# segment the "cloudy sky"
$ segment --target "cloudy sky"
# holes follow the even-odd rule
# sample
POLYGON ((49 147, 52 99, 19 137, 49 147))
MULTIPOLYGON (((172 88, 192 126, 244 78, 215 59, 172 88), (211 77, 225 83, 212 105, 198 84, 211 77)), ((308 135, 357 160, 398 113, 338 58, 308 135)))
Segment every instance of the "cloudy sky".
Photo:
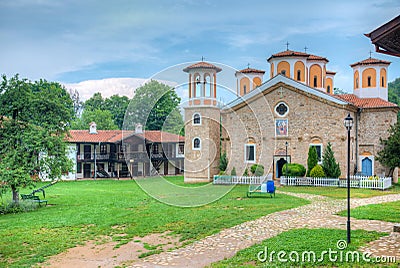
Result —
MULTIPOLYGON (((115 0, 111 1, 77 0, 18 0, 8 1, 2 0, 0 4, 0 73, 9 76, 17 73, 32 80, 43 78, 48 80, 71 84, 89 80, 112 78, 148 78, 168 67, 185 62, 199 61, 203 55, 207 61, 222 63, 238 69, 245 68, 249 62, 251 67, 266 70, 269 74, 269 66, 265 60, 271 55, 286 49, 286 42, 290 42, 289 49, 303 52, 306 45, 307 52, 329 58, 328 69, 337 72, 334 85, 350 92, 352 72, 349 64, 365 59, 374 48, 363 34, 371 31, 399 14, 400 8, 400 1, 341 0, 331 1, 287 1, 167 0, 115 0)), ((388 80, 391 81, 400 76, 400 58, 375 53, 371 56, 391 61, 388 80)))

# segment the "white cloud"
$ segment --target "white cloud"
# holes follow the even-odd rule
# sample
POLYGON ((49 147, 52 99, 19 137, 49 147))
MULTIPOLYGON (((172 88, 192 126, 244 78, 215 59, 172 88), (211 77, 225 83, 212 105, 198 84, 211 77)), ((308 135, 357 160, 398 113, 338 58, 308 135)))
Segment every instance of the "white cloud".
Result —
MULTIPOLYGON (((77 90, 79 93, 82 100, 86 100, 90 98, 94 93, 99 92, 102 94, 103 98, 107 98, 113 95, 128 96, 126 97, 132 98, 134 95, 136 89, 144 84, 150 80, 142 78, 107 78, 109 79, 94 80, 90 80, 84 81, 77 83, 64 83, 63 85, 68 89, 77 90)), ((174 86, 177 84, 175 82, 167 81, 159 81, 162 83, 166 84, 170 86, 174 86)))

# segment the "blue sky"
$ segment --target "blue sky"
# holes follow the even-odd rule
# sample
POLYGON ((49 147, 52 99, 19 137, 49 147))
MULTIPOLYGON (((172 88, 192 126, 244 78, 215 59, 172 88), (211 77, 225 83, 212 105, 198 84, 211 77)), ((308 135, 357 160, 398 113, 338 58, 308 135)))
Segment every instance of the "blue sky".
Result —
MULTIPOLYGON (((350 92, 352 85, 352 71, 349 64, 365 59, 374 48, 368 39, 363 34, 371 31, 399 14, 400 8, 400 1, 371 1, 367 0, 353 1, 242 1, 198 1, 184 0, 180 1, 160 0, 133 1, 123 0, 106 1, 44 0, 20 0, 4 1, 0 1, 0 73, 10 76, 16 73, 33 80, 41 78, 64 83, 74 83, 87 80, 120 77, 147 78, 170 66, 186 62, 199 61, 203 55, 207 61, 223 63, 238 69, 245 68, 249 62, 251 67, 266 70, 269 74, 269 66, 265 60, 271 55, 286 49, 285 43, 290 42, 289 49, 300 51, 307 45, 307 52, 329 58, 328 69, 337 72, 334 85, 350 92)), ((400 58, 375 53, 371 56, 391 61, 388 80, 391 81, 400 76, 400 58)))

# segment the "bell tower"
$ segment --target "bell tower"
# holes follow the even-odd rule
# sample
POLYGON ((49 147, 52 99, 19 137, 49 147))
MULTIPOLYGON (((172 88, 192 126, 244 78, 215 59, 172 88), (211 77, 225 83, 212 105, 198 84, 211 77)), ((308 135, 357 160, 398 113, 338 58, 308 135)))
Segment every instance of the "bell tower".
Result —
POLYGON ((387 75, 387 69, 391 62, 373 58, 369 58, 364 60, 350 65, 353 69, 353 90, 355 95, 360 98, 372 98, 376 97, 388 101, 387 75))
POLYGON ((188 84, 189 96, 189 100, 184 108, 185 114, 185 164, 184 181, 188 183, 212 181, 214 175, 217 175, 219 171, 220 145, 220 110, 217 98, 217 75, 222 69, 212 64, 202 61, 191 65, 183 69, 189 76, 188 84))

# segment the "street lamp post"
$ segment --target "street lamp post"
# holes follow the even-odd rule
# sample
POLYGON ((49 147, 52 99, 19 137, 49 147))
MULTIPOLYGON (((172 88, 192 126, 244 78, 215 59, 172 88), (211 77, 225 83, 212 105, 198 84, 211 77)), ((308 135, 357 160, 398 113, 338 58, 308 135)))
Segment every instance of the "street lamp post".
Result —
POLYGON ((350 243, 351 238, 350 231, 350 132, 353 125, 353 119, 350 115, 350 112, 347 117, 344 120, 344 126, 346 127, 347 131, 347 243, 350 243))
POLYGON ((288 143, 286 140, 285 144, 286 152, 285 150, 286 154, 285 152, 286 160, 286 164, 285 173, 285 177, 287 177, 288 160, 288 150, 287 152, 288 148, 288 143))

